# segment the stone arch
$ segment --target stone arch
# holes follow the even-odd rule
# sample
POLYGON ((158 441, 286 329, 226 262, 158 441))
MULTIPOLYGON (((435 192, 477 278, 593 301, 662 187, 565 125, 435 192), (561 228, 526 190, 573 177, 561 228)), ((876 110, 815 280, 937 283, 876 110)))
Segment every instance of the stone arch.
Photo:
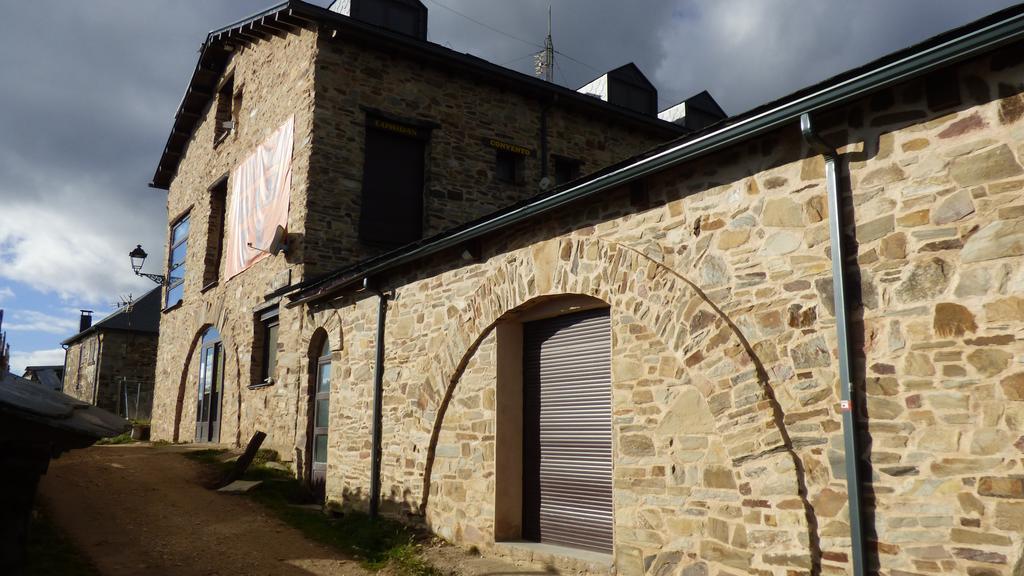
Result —
POLYGON ((330 339, 332 351, 337 351, 343 349, 343 335, 341 318, 337 310, 332 308, 321 312, 310 311, 307 317, 311 323, 311 329, 302 331, 301 346, 308 353, 321 333, 330 339))
MULTIPOLYGON (((329 451, 333 458, 340 453, 335 443, 345 436, 343 432, 336 429, 336 404, 344 405, 338 397, 338 384, 342 379, 342 371, 346 364, 343 358, 346 348, 344 327, 342 321, 342 316, 336 308, 310 306, 305 308, 298 343, 299 349, 297 371, 300 376, 299 384, 294 391, 294 417, 291 449, 293 453, 295 468, 301 479, 305 479, 308 472, 308 436, 312 405, 312 388, 315 384, 317 362, 324 337, 329 341, 333 365, 331 377, 331 405, 329 451)), ((343 467, 329 458, 327 480, 329 501, 332 497, 331 486, 338 481, 333 475, 343 467)))
MULTIPOLYGON (((203 323, 196 329, 186 352, 182 370, 180 374, 175 407, 174 425, 173 432, 173 442, 180 442, 180 427, 188 381, 189 372, 191 367, 191 361, 197 347, 202 340, 203 336, 209 328, 214 327, 214 325, 209 323, 203 323)), ((217 329, 223 334, 219 327, 217 329)))
POLYGON ((316 327, 308 338, 303 338, 305 352, 300 361, 303 365, 301 372, 302 378, 300 385, 296 387, 294 436, 295 470, 300 479, 308 481, 309 468, 310 464, 309 443, 309 436, 312 417, 313 401, 316 386, 318 361, 324 344, 328 344, 332 353, 336 350, 336 344, 331 338, 327 329, 322 325, 316 327))
MULTIPOLYGON (((527 250, 505 255, 484 281, 469 296, 453 320, 459 328, 447 330, 444 348, 431 356, 429 374, 444 385, 428 444, 419 512, 426 515, 431 489, 432 472, 438 439, 448 410, 463 374, 482 343, 507 316, 536 298, 565 293, 585 294, 609 302, 615 315, 626 315, 656 336, 692 373, 707 374, 716 379, 695 388, 704 402, 713 407, 720 435, 736 426, 759 432, 727 449, 734 470, 775 465, 769 472, 786 478, 783 483, 801 510, 811 574, 819 574, 821 554, 816 518, 809 496, 803 465, 785 425, 785 414, 770 382, 769 374, 742 330, 694 281, 641 250, 611 240, 590 236, 548 240, 527 250), (737 389, 744 394, 739 398, 732 398, 737 389)), ((743 499, 756 502, 755 487, 747 485, 743 499)))
MULTIPOLYGON (((228 329, 229 325, 220 308, 215 306, 207 305, 200 319, 198 327, 193 330, 193 334, 186 352, 179 378, 174 417, 173 432, 172 438, 174 442, 180 442, 180 428, 184 410, 184 402, 188 387, 188 380, 191 368, 191 362, 206 330, 212 327, 217 329, 220 334, 225 352, 230 349, 235 353, 226 355, 225 362, 225 370, 227 370, 228 360, 233 360, 236 372, 239 370, 237 354, 237 347, 232 345, 228 329)), ((240 390, 235 390, 239 397, 240 403, 240 390)), ((239 385, 235 388, 240 388, 241 382, 236 378, 239 385)), ((222 406, 225 401, 222 395, 222 406)))

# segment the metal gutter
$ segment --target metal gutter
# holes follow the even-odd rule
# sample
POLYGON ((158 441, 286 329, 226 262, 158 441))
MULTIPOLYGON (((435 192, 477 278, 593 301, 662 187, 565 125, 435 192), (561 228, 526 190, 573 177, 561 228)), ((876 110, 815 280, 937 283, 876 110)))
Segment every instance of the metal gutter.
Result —
POLYGON ((286 8, 289 8, 291 3, 287 0, 273 5, 259 12, 224 26, 210 31, 207 36, 207 43, 213 36, 230 31, 235 28, 255 22, 267 16, 272 15, 286 8))
MULTIPOLYGON (((1018 11, 998 21, 822 88, 690 139, 588 181, 450 233, 442 235, 383 261, 359 270, 359 275, 326 289, 296 298, 294 304, 316 299, 352 284, 360 279, 456 246, 466 241, 520 222, 575 201, 616 187, 642 177, 725 148, 742 141, 796 122, 802 115, 846 103, 870 93, 1024 38, 1024 14, 1018 11)), ((325 283, 328 279, 312 283, 309 287, 325 283)))
POLYGON ((860 455, 856 416, 853 400, 853 386, 851 374, 851 355, 848 315, 849 310, 846 295, 847 277, 846 273, 847 251, 843 241, 843 205, 840 188, 838 169, 839 156, 836 150, 825 143, 815 131, 810 114, 804 113, 800 118, 801 134, 812 150, 824 156, 831 252, 834 304, 839 362, 840 392, 840 409, 842 420, 851 541, 851 558, 854 576, 865 575, 866 560, 863 539, 861 497, 859 474, 860 455))

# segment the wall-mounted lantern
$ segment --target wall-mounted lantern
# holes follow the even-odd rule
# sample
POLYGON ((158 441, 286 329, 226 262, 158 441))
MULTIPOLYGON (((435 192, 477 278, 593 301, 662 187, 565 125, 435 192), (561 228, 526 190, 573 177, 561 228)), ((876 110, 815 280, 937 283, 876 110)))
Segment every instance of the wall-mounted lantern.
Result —
POLYGON ((140 244, 128 254, 131 260, 131 265, 134 272, 137 276, 145 277, 161 285, 165 285, 166 281, 164 275, 153 274, 142 272, 141 270, 148 255, 143 249, 140 244))

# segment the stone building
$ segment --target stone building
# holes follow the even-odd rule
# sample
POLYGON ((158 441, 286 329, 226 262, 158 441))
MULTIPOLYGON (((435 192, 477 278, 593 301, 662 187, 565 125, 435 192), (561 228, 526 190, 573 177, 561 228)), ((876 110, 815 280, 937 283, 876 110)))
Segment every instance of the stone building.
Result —
MULTIPOLYGON (((256 334, 279 331, 274 385, 255 391, 224 389, 224 432, 272 431, 300 474, 324 478, 327 500, 421 521, 446 539, 482 551, 619 574, 927 574, 1012 575, 1024 569, 1024 225, 1024 9, 1016 6, 453 228, 424 226, 423 239, 385 253, 355 253, 350 242, 324 236, 304 269, 303 242, 203 294, 199 278, 184 278, 185 302, 162 317, 175 327, 176 344, 162 345, 155 431, 160 438, 190 438, 197 404, 194 368, 218 345, 229 351, 219 373, 252 383, 251 358, 262 357, 256 334), (209 327, 224 335, 200 346, 209 327)), ((323 170, 353 197, 360 184, 338 172, 346 161, 324 161, 338 150, 318 151, 316 67, 281 67, 270 90, 299 85, 306 117, 296 117, 295 189, 288 229, 311 237, 312 221, 356 227, 313 199, 323 170)), ((231 164, 209 149, 214 127, 200 122, 170 190, 171 215, 206 208, 205 187, 231 164)), ((286 35, 282 44, 309 56, 346 35, 321 25, 316 38, 308 30, 286 35)), ((462 200, 490 189, 485 181, 465 184, 462 200)), ((364 121, 345 123, 358 146, 364 121)), ((269 114, 266 102, 242 118, 269 114)), ((249 50, 270 62, 257 40, 249 50)), ((266 131, 296 107, 261 125, 266 131)), ((191 229, 206 229, 205 215, 191 229)))
POLYGON ((609 74, 613 89, 597 96, 576 92, 425 41, 426 10, 419 1, 357 0, 336 3, 329 10, 301 2, 288 2, 209 34, 151 186, 168 190, 168 283, 161 322, 154 432, 160 438, 240 444, 258 429, 269 434, 264 445, 299 463, 306 451, 305 365, 296 373, 307 320, 301 310, 278 305, 284 292, 335 269, 378 256, 472 221, 722 118, 724 113, 662 121, 655 110, 637 105, 637 95, 656 101, 656 92, 633 65, 630 76, 609 74), (239 242, 237 232, 255 220, 233 220, 244 215, 248 175, 239 168, 270 154, 290 146, 282 193, 280 251, 272 250, 269 228, 263 243, 239 242))
POLYGON ((125 305, 93 324, 90 311, 83 311, 78 333, 62 342, 65 351, 65 362, 61 369, 63 376, 63 393, 127 418, 146 420, 151 416, 155 376, 162 291, 157 287, 134 302, 125 305))
POLYGON ((30 381, 38 383, 52 390, 61 391, 63 387, 63 379, 64 365, 39 365, 35 366, 26 366, 22 377, 30 381))

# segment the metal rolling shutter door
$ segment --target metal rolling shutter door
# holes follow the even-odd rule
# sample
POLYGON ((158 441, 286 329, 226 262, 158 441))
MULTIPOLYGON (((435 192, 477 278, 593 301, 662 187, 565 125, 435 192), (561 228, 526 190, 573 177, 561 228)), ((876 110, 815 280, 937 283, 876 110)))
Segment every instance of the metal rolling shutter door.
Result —
POLYGON ((534 460, 524 463, 524 505, 533 509, 524 511, 524 528, 533 538, 542 542, 606 552, 612 552, 612 480, 610 322, 608 309, 600 309, 524 324, 525 460, 534 460))

